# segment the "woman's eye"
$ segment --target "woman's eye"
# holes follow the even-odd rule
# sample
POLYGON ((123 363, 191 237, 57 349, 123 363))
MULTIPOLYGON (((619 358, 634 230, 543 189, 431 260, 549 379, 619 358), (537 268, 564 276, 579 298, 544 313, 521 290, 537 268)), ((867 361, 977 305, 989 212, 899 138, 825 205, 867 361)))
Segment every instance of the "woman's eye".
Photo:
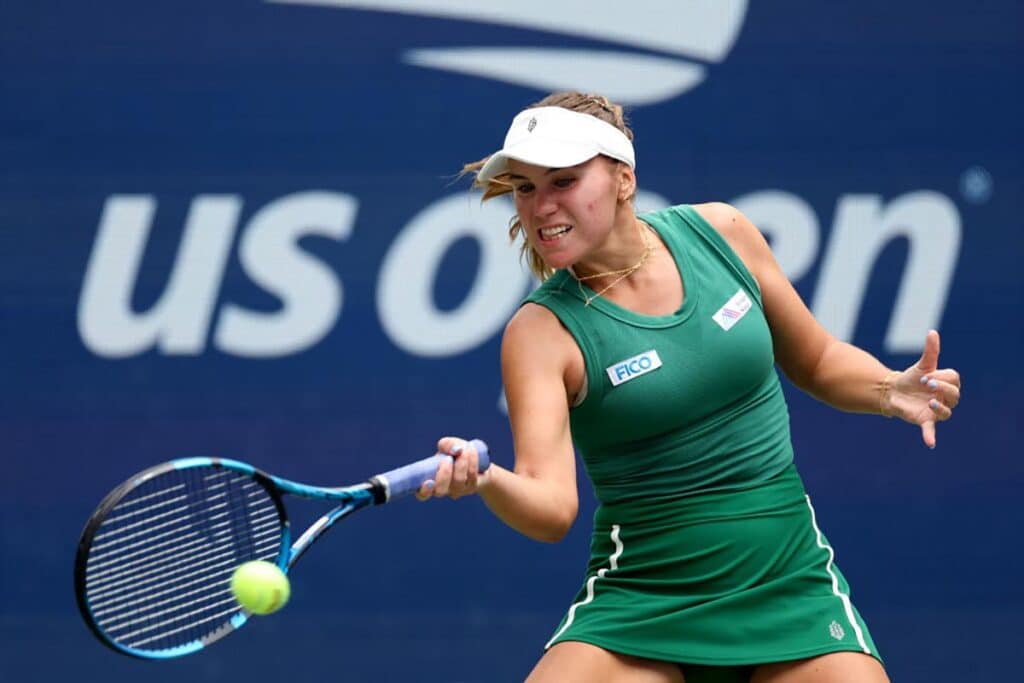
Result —
POLYGON ((575 179, 570 177, 566 178, 561 178, 556 180, 554 184, 560 188, 565 188, 569 187, 574 183, 575 179))
POLYGON ((515 187, 515 191, 520 194, 528 193, 533 190, 534 185, 527 183, 523 184, 515 187))

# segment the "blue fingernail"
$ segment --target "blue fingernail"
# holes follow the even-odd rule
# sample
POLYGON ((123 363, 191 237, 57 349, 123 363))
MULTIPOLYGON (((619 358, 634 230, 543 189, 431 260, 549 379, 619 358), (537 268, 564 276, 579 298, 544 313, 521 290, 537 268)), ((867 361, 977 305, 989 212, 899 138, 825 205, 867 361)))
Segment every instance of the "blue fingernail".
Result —
POLYGON ((431 480, 426 480, 428 481, 424 482, 424 487, 428 490, 433 490, 435 486, 435 481, 431 480))
POLYGON ((928 383, 928 387, 932 389, 933 389, 937 388, 938 384, 936 380, 930 380, 928 383))
POLYGON ((461 453, 464 447, 464 444, 458 444, 450 449, 450 455, 457 455, 461 453))
POLYGON ((927 383, 929 380, 930 379, 926 376, 922 376, 920 379, 920 382, 922 385, 927 383))
POLYGON ((933 399, 929 401, 929 406, 934 409, 937 409, 939 406, 938 400, 933 399))

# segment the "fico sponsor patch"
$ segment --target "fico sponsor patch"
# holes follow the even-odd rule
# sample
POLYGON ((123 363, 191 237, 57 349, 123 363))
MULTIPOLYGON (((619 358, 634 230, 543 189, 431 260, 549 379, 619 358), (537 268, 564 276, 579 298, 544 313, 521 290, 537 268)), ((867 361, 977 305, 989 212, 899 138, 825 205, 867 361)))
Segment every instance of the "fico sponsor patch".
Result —
POLYGON ((662 367, 662 362, 656 350, 652 349, 617 363, 605 369, 614 387, 662 367))

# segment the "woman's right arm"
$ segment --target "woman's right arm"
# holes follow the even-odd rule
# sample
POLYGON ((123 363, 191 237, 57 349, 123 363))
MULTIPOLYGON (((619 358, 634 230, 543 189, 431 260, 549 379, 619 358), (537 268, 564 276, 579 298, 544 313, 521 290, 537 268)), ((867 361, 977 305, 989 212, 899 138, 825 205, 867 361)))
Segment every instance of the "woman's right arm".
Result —
MULTIPOLYGON (((477 478, 470 471, 475 458, 457 457, 454 466, 444 466, 438 471, 433 495, 458 497, 477 491, 491 511, 510 527, 533 539, 546 542, 557 542, 567 533, 575 519, 578 509, 575 461, 569 426, 567 378, 580 374, 582 359, 575 342, 550 311, 537 305, 528 304, 518 310, 506 327, 502 343, 501 360, 502 374, 514 444, 515 462, 513 471, 494 465, 477 478)), ((463 442, 460 438, 446 437, 439 442, 439 450, 448 453, 463 442)), ((428 492, 421 490, 421 499, 428 492)))

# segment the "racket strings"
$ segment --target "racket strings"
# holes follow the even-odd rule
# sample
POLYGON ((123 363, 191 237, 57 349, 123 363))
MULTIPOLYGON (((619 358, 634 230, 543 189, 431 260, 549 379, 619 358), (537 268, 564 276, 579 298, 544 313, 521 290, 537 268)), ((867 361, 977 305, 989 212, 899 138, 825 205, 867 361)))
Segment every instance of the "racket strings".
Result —
MULTIPOLYGON (((114 567, 116 571, 122 571, 127 568, 143 564, 147 561, 156 561, 162 556, 173 554, 197 545, 202 545, 203 541, 199 539, 182 544, 179 534, 165 533, 151 538, 158 542, 146 544, 133 551, 124 553, 115 558, 102 562, 98 562, 90 566, 97 580, 95 585, 99 586, 102 577, 111 572, 103 571, 108 567, 114 567)), ((253 518, 254 523, 263 524, 277 521, 276 511, 271 511, 262 516, 253 518)), ((276 537, 278 532, 276 525, 252 534, 255 539, 264 536, 276 537)))
POLYGON ((138 486, 114 506, 94 536, 86 567, 86 596, 96 624, 112 639, 132 649, 165 650, 208 639, 229 625, 232 617, 242 611, 230 591, 230 575, 239 564, 254 559, 275 560, 282 547, 282 521, 276 502, 263 487, 247 475, 214 466, 167 471, 138 486))
MULTIPOLYGON (((210 554, 209 536, 193 532, 182 533, 176 528, 162 533, 147 540, 161 539, 153 544, 143 541, 122 547, 123 552, 105 561, 96 563, 95 573, 90 574, 90 587, 100 593, 106 592, 111 587, 125 582, 126 578, 141 579, 149 573, 159 572, 168 568, 166 556, 172 554, 182 555, 182 550, 197 545, 208 550, 190 554, 189 559, 196 560, 210 554), (135 569, 130 575, 125 572, 131 568, 135 569)), ((254 524, 264 525, 253 530, 252 537, 277 537, 277 516, 275 510, 272 514, 264 514, 252 519, 254 524)), ((211 521, 217 521, 209 526, 214 538, 222 539, 233 531, 230 520, 218 521, 224 514, 211 515, 211 521)))

